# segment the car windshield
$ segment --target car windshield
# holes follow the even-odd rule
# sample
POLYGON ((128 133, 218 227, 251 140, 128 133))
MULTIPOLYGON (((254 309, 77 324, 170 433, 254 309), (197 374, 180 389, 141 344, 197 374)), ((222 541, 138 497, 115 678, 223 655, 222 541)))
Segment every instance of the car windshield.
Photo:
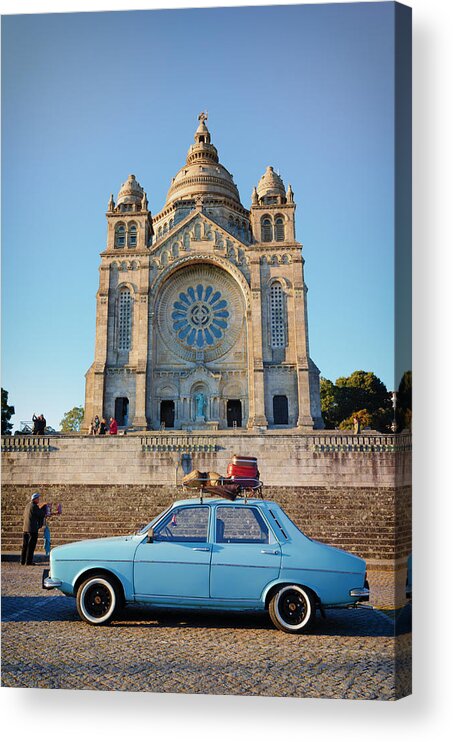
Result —
POLYGON ((164 510, 157 515, 154 519, 145 525, 139 528, 135 532, 136 535, 144 534, 163 516, 170 510, 172 506, 169 506, 164 510))

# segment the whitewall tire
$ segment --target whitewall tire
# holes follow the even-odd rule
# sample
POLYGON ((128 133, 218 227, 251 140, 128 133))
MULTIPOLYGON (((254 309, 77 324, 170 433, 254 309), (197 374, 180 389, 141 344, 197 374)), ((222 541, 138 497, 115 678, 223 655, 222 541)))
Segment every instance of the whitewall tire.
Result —
POLYGON ((118 597, 116 589, 112 581, 107 577, 103 575, 93 575, 82 583, 77 592, 77 609, 79 614, 82 619, 92 625, 104 625, 111 621, 118 606, 118 597))
POLYGON ((272 621, 277 628, 288 633, 299 633, 308 629, 314 620, 316 608, 313 594, 306 588, 296 585, 286 585, 277 592, 272 598, 269 605, 269 614, 272 621))

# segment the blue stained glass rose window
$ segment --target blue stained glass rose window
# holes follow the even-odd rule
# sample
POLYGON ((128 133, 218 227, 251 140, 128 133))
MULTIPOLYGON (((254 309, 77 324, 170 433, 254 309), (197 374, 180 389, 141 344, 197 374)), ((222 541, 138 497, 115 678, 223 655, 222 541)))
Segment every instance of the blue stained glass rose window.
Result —
POLYGON ((172 314, 173 328, 179 339, 189 346, 200 348, 213 345, 221 339, 228 326, 228 319, 230 315, 228 309, 228 302, 222 298, 221 292, 210 285, 206 286, 199 284, 195 288, 191 286, 179 294, 178 300, 174 301, 172 314))

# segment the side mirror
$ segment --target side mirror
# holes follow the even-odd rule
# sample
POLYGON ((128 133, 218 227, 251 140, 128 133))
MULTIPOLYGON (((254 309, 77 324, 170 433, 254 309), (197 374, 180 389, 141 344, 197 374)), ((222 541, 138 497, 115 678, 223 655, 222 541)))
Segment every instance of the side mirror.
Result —
POLYGON ((147 537, 147 543, 152 543, 154 539, 154 530, 152 527, 148 530, 147 537))

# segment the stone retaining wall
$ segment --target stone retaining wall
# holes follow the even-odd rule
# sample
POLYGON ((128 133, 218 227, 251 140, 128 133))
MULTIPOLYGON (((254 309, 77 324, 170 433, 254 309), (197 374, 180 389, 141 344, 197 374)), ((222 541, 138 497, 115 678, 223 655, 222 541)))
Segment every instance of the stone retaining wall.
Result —
POLYGON ((3 484, 62 483, 172 485, 180 482, 185 470, 197 469, 215 471, 225 475, 228 462, 234 453, 257 456, 262 480, 269 486, 315 485, 319 486, 388 487, 410 484, 410 436, 400 436, 323 434, 317 435, 290 435, 273 431, 260 435, 234 431, 229 434, 222 432, 205 435, 173 433, 126 436, 23 437, 17 436, 2 439, 3 484))

